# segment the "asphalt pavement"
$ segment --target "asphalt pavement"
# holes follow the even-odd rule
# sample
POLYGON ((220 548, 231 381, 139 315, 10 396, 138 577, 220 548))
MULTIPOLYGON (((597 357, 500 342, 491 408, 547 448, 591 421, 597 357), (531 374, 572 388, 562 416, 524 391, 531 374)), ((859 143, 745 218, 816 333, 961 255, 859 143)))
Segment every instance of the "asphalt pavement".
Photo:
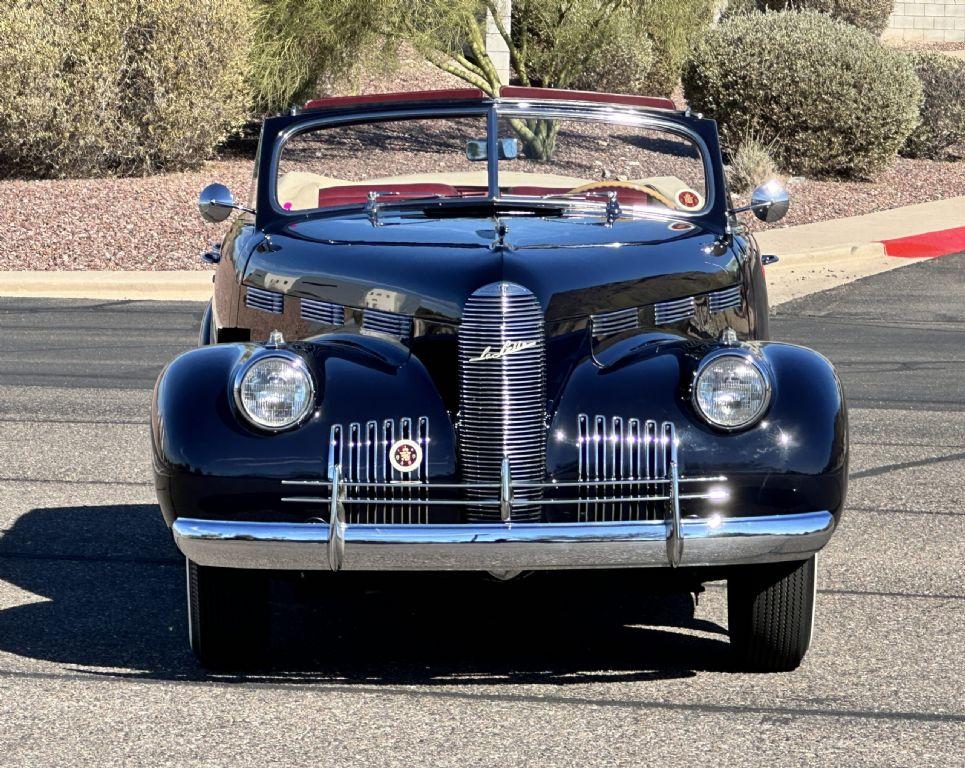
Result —
POLYGON ((156 508, 149 473, 150 390, 163 363, 195 343, 199 304, 0 298, 0 766, 120 765, 627 766, 653 765, 962 766, 965 758, 965 262, 965 253, 909 266, 784 304, 773 319, 773 337, 812 346, 834 361, 843 379, 851 414, 852 476, 845 520, 820 560, 816 637, 800 670, 775 676, 735 673, 728 667, 725 590, 711 584, 695 608, 689 595, 646 596, 635 575, 545 578, 502 584, 457 577, 409 577, 378 581, 331 574, 273 585, 274 668, 246 676, 208 675, 195 663, 187 645, 183 599, 184 567, 156 508))

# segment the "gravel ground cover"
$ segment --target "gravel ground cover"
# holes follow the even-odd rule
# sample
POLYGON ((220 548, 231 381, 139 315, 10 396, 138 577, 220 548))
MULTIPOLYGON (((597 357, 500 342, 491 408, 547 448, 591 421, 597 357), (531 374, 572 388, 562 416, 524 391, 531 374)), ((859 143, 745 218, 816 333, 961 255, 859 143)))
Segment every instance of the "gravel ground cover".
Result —
MULTIPOLYGON (((206 184, 217 181, 227 184, 241 201, 247 199, 251 175, 251 158, 236 150, 232 156, 208 163, 198 171, 137 178, 36 181, 0 180, 0 216, 5 224, 0 253, 0 270, 146 270, 205 269, 198 256, 210 242, 221 238, 228 225, 205 225, 196 212, 197 195, 206 184)), ((861 214, 965 194, 965 161, 949 162, 900 159, 872 182, 792 181, 792 206, 781 227, 861 214)), ((410 58, 390 77, 377 73, 359 79, 351 87, 358 92, 381 92, 464 86, 462 82, 410 58)), ((334 164, 328 175, 352 177, 352 168, 334 164)), ((765 228, 748 215, 757 229, 765 228)))

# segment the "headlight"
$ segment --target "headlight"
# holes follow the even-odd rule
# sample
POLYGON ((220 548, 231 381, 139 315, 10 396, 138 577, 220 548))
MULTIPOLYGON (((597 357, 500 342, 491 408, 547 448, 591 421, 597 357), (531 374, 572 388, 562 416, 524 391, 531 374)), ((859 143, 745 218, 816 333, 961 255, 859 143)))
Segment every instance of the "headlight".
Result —
POLYGON ((240 371, 235 384, 235 399, 242 413, 254 424, 267 430, 282 430, 299 422, 310 410, 314 401, 314 384, 305 364, 299 356, 278 352, 256 358, 240 371))
POLYGON ((748 426, 758 419, 765 411, 770 397, 770 385, 764 370, 748 355, 725 353, 706 358, 698 370, 694 385, 693 400, 698 411, 710 424, 727 429, 735 429, 748 426))

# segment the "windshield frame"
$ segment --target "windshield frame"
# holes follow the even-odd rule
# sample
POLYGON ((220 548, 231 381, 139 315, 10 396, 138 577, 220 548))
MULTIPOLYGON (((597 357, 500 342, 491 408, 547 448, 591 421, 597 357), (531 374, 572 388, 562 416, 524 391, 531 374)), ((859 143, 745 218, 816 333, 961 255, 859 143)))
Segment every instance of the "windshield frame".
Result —
MULTIPOLYGON (((298 210, 286 210, 279 205, 277 197, 277 172, 284 147, 293 137, 314 130, 357 124, 423 119, 485 116, 487 131, 487 195, 471 199, 473 204, 514 203, 558 208, 572 205, 605 208, 606 202, 579 198, 508 195, 499 192, 498 126, 501 117, 531 117, 602 122, 668 132, 692 142, 701 157, 705 184, 704 206, 693 212, 655 206, 632 206, 625 210, 683 219, 704 218, 718 214, 722 196, 717 192, 723 180, 722 172, 713 161, 715 154, 705 139, 713 137, 716 150, 716 128, 713 122, 680 113, 605 103, 542 101, 538 99, 488 99, 459 104, 397 105, 388 104, 317 114, 304 112, 267 119, 263 127, 262 142, 272 141, 271 153, 259 147, 260 165, 256 218, 261 226, 270 218, 280 218, 285 221, 365 210, 366 202, 298 210), (698 129, 701 123, 710 124, 712 133, 698 129)), ((425 197, 394 201, 387 199, 377 201, 381 210, 423 204, 429 200, 436 204, 466 204, 466 198, 425 197)))

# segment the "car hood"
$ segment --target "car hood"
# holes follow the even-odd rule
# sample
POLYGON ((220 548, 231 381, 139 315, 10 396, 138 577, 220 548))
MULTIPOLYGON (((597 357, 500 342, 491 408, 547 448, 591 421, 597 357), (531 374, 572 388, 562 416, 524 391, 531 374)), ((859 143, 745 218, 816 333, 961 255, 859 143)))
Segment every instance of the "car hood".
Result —
POLYGON ((527 287, 539 300, 549 321, 685 297, 737 283, 739 262, 730 248, 718 256, 712 247, 719 236, 696 223, 670 217, 626 218, 609 225, 599 216, 563 216, 439 217, 420 212, 383 213, 375 223, 364 214, 302 219, 268 233, 268 245, 254 249, 247 262, 244 279, 247 284, 353 307, 372 307, 443 321, 459 322, 464 301, 477 289, 495 281, 510 281, 527 287))

